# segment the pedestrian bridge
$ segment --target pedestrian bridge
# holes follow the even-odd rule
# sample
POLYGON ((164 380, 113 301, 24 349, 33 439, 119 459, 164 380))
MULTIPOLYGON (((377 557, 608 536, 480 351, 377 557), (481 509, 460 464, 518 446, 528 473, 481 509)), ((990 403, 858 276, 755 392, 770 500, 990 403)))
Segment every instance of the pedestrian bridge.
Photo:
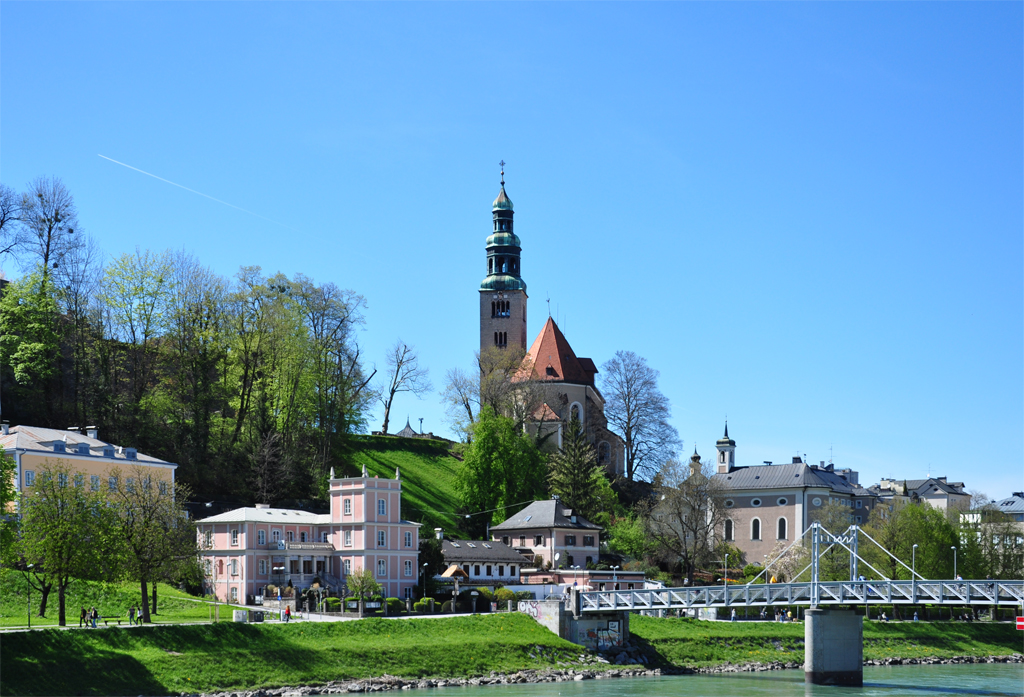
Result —
POLYGON ((1024 605, 1024 581, 962 580, 938 581, 844 581, 809 583, 732 585, 726 586, 688 587, 647 590, 579 592, 579 612, 598 613, 613 611, 637 611, 744 606, 759 607, 798 605, 914 605, 918 604, 941 605, 1024 605))

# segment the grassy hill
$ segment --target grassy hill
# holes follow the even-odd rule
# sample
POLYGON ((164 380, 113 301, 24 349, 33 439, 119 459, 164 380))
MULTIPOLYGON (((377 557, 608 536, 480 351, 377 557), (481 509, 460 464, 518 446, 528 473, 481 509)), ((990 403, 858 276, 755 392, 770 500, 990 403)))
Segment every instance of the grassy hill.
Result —
MULTIPOLYGON (((66 617, 68 625, 77 627, 80 608, 97 607, 103 617, 120 617, 126 622, 128 607, 141 603, 139 584, 122 582, 115 583, 75 580, 69 588, 66 603, 66 617)), ((22 572, 4 568, 0 574, 0 627, 26 626, 27 600, 31 600, 33 627, 58 624, 58 600, 56 588, 51 589, 45 618, 36 616, 40 599, 39 591, 33 590, 29 599, 30 588, 22 572)), ((211 615, 210 607, 196 598, 161 582, 158 587, 158 614, 152 616, 154 623, 187 622, 207 622, 211 615)), ((231 618, 229 609, 221 607, 221 620, 231 618)))
POLYGON ((262 687, 309 684, 387 674, 409 678, 487 675, 491 670, 510 672, 527 668, 553 668, 578 656, 580 648, 561 639, 524 614, 506 613, 494 615, 408 620, 369 619, 355 622, 254 625, 223 622, 217 625, 58 631, 50 630, 4 636, 0 662, 0 695, 159 695, 218 690, 246 691, 262 687))
POLYGON ((457 498, 454 488, 454 477, 460 462, 451 454, 449 442, 434 440, 373 436, 358 436, 352 440, 351 448, 345 455, 345 476, 358 476, 364 464, 370 476, 393 478, 396 467, 400 469, 403 486, 402 512, 404 518, 424 525, 421 535, 425 537, 431 534, 434 527, 443 527, 449 535, 458 527, 457 498))

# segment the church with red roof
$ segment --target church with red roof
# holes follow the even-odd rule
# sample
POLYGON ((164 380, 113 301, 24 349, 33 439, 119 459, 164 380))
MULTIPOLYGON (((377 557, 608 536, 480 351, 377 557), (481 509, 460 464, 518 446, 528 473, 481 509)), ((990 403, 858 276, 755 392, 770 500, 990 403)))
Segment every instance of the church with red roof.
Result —
POLYGON ((513 204, 507 194, 502 170, 501 190, 492 205, 492 231, 486 241, 487 275, 480 285, 480 351, 515 350, 526 353, 517 380, 530 380, 540 387, 538 403, 526 428, 535 434, 546 435, 545 447, 554 450, 560 447, 564 430, 573 416, 580 419, 597 454, 598 460, 613 477, 624 473, 625 450, 622 439, 608 429, 604 411, 604 399, 596 384, 597 367, 593 359, 577 356, 555 321, 549 316, 541 331, 527 350, 527 300, 526 284, 521 275, 521 240, 515 233, 513 204))

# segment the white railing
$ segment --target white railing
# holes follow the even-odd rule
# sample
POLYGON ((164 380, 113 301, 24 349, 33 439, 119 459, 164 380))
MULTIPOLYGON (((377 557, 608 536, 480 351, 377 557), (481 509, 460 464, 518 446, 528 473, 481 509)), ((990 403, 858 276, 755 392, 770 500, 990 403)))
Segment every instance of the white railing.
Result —
POLYGON ((580 592, 581 612, 632 611, 740 606, 893 604, 1000 605, 1024 605, 1024 581, 930 581, 850 581, 820 582, 816 584, 818 601, 814 604, 814 583, 786 584, 745 584, 652 590, 580 592))

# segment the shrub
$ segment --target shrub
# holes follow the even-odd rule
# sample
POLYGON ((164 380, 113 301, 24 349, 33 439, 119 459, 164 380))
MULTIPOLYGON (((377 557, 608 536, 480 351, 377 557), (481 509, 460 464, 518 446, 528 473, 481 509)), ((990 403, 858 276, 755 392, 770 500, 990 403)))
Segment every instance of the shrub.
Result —
POLYGON ((515 598, 517 601, 532 600, 534 599, 534 593, 530 591, 520 591, 515 593, 515 598))
POLYGON ((494 593, 490 589, 483 587, 478 587, 473 590, 476 590, 481 598, 488 603, 494 600, 494 593))
POLYGON ((510 589, 504 588, 500 588, 495 592, 494 597, 497 602, 502 603, 506 603, 510 600, 516 600, 516 593, 510 589))
POLYGON ((449 600, 444 602, 441 607, 441 613, 452 613, 452 601, 449 600))
POLYGON ((743 569, 743 576, 747 578, 752 578, 756 576, 763 570, 763 566, 752 564, 747 564, 743 569))
POLYGON ((391 597, 386 600, 387 603, 388 615, 399 615, 405 608, 405 602, 399 598, 391 597))
POLYGON ((430 604, 427 599, 423 599, 414 603, 413 608, 414 612, 421 614, 427 614, 430 608, 430 604))
POLYGON ((323 600, 323 607, 325 611, 330 612, 336 612, 340 611, 342 602, 340 598, 332 597, 328 597, 323 600))

